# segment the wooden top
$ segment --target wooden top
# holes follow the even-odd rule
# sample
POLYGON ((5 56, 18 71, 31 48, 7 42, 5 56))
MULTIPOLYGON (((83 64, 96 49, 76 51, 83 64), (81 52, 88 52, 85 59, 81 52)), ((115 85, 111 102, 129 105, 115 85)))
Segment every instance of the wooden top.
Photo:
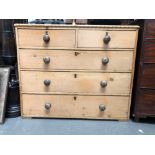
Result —
POLYGON ((20 28, 21 26, 22 28, 25 27, 60 27, 75 28, 118 28, 133 29, 139 29, 139 26, 137 25, 131 25, 133 26, 129 25, 77 25, 61 24, 16 24, 13 26, 18 27, 20 28))

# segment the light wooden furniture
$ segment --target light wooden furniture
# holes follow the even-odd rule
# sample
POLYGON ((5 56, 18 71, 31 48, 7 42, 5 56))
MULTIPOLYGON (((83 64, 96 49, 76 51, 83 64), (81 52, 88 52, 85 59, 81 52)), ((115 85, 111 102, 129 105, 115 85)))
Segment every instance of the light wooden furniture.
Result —
POLYGON ((98 26, 92 25, 48 25, 16 24, 16 35, 18 59, 19 76, 20 82, 21 105, 22 117, 45 117, 68 118, 80 118, 125 120, 129 119, 132 85, 134 70, 138 30, 139 26, 98 26))

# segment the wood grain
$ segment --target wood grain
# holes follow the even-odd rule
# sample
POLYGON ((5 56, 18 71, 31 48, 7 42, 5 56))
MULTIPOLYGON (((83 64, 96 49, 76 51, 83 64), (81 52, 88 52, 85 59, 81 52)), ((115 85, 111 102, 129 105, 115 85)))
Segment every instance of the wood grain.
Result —
POLYGON ((106 29, 111 30, 126 30, 130 31, 131 30, 135 30, 139 29, 140 26, 136 25, 77 25, 61 24, 14 24, 16 28, 33 29, 31 28, 36 29, 63 29, 61 28, 66 29, 73 29, 77 28, 78 29, 82 28, 93 29, 103 29, 106 30, 104 29, 108 30, 106 29))
MULTIPOLYGON (((128 103, 129 106, 129 110, 131 108, 131 104, 132 96, 133 87, 134 83, 133 84, 134 78, 135 68, 136 56, 137 52, 136 51, 137 48, 138 34, 139 31, 137 29, 136 33, 135 44, 133 55, 132 71, 131 76, 130 86, 130 90, 129 95, 130 93, 129 101, 129 105, 128 103)), ((128 113, 128 118, 130 118, 130 113, 128 113)))
POLYGON ((150 88, 155 89, 155 64, 143 64, 143 68, 141 76, 143 77, 141 77, 140 86, 142 88, 150 88))
POLYGON ((138 26, 115 26, 97 25, 99 26, 91 25, 52 25, 46 24, 42 25, 20 24, 16 24, 16 34, 19 74, 20 88, 21 108, 22 116, 27 117, 41 117, 74 118, 108 119, 112 119, 127 120, 129 117, 133 75, 134 75, 134 64, 136 52, 137 35, 138 31, 138 26), (103 40, 106 31, 110 34, 111 40, 109 44, 105 46, 103 40), (50 43, 45 44, 42 37, 47 30, 50 37, 50 43), (44 107, 45 102, 51 102, 53 109, 47 113, 44 107), (44 65, 43 58, 45 56, 49 56, 51 61, 48 65, 44 65), (102 57, 109 57, 109 63, 105 66, 102 65, 102 57), (106 105, 106 112, 99 112, 99 106, 101 103, 106 105), (107 80, 107 86, 103 89, 100 84, 101 80, 107 80), (51 85, 48 87, 43 84, 44 80, 51 80, 51 85))
POLYGON ((17 30, 18 36, 18 43, 20 48, 25 47, 23 48, 36 47, 41 47, 45 48, 52 47, 61 47, 66 48, 64 47, 73 48, 75 45, 75 30, 44 30, 39 30, 23 29, 19 29, 17 30), (43 38, 44 35, 46 31, 48 31, 48 35, 50 36, 50 40, 49 43, 44 43, 43 38))
POLYGON ((51 93, 71 93, 88 94, 109 95, 129 95, 131 77, 131 73, 90 73, 70 72, 46 72, 46 75, 44 72, 32 71, 21 71, 21 82, 22 92, 26 92, 51 93), (101 80, 106 80, 107 82, 107 86, 103 89, 100 85, 101 80), (51 81, 51 85, 47 87, 43 84, 44 80, 49 80, 51 81), (75 75, 76 73, 76 77, 75 79, 75 75))
POLYGON ((96 71, 96 70, 100 71, 109 72, 131 72, 132 70, 133 56, 133 52, 131 51, 82 51, 62 50, 33 50, 29 49, 29 50, 25 49, 19 51, 20 61, 20 68, 23 69, 37 69, 50 71, 55 70, 92 70, 96 71), (105 65, 102 64, 102 60, 105 56, 109 58, 109 63, 105 65), (43 58, 46 56, 50 57, 50 62, 49 64, 45 64, 43 60, 43 58))
POLYGON ((78 30, 78 47, 80 48, 85 47, 94 48, 99 47, 104 49, 113 48, 133 48, 135 47, 136 31, 109 31, 91 30, 78 30), (110 43, 109 41, 108 45, 104 44, 103 39, 107 31, 108 33, 108 34, 111 38, 110 43))
POLYGON ((144 63, 155 63, 155 40, 150 40, 152 41, 145 41, 144 44, 144 48, 143 51, 144 49, 144 54, 143 59, 144 63))
POLYGON ((149 20, 151 19, 147 20, 139 20, 135 23, 137 24, 138 23, 141 27, 139 35, 139 39, 138 43, 136 65, 135 75, 134 86, 133 97, 131 110, 132 115, 135 119, 136 121, 140 120, 140 118, 150 117, 154 117, 155 115, 155 104, 154 99, 155 101, 155 95, 154 91, 155 87, 155 79, 154 81, 155 73, 155 51, 155 27, 154 29, 155 24, 155 20, 149 20))
POLYGON ((155 24, 154 20, 145 20, 145 22, 144 35, 145 39, 155 39, 155 24))
POLYGON ((139 92, 139 96, 138 94, 136 109, 137 107, 138 111, 136 111, 136 115, 139 115, 141 117, 154 116, 155 112, 155 90, 145 89, 141 89, 139 92))
POLYGON ((128 97, 107 96, 82 96, 62 95, 24 95, 26 94, 22 95, 23 101, 23 116, 26 117, 43 117, 70 118, 84 118, 103 119, 121 119, 126 120, 128 115, 128 97), (103 103, 106 107, 106 110, 102 113, 99 109, 99 105, 103 103), (48 112, 45 108, 45 103, 51 103, 51 108, 48 112))

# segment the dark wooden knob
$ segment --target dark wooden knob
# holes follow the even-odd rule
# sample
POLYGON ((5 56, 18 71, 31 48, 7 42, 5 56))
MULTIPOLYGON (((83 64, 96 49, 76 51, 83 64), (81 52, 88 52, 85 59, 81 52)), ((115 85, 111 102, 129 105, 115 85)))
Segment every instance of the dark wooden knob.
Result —
POLYGON ((99 107, 100 112, 101 111, 105 111, 106 109, 105 105, 104 104, 100 104, 99 107))
POLYGON ((103 59, 102 57, 102 64, 104 65, 108 64, 109 60, 109 58, 108 57, 104 57, 103 59))
POLYGON ((106 87, 107 85, 107 81, 106 80, 102 80, 100 83, 101 87, 106 87))
POLYGON ((48 31, 46 31, 43 37, 44 42, 47 43, 50 41, 50 38, 48 34, 48 31))
POLYGON ((44 84, 45 86, 49 86, 51 82, 50 80, 44 80, 44 84))
POLYGON ((45 103, 45 109, 48 110, 51 108, 51 104, 49 103, 45 103))
POLYGON ((108 32, 106 32, 106 33, 103 40, 105 44, 108 44, 109 43, 111 39, 109 35, 108 36, 108 32))
POLYGON ((43 58, 43 60, 45 64, 49 64, 50 62, 50 57, 46 56, 43 58))

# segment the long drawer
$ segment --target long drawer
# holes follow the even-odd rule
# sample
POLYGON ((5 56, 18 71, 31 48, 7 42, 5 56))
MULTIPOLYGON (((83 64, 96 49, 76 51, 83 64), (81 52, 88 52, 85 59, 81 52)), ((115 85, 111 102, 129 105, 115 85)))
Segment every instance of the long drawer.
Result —
POLYGON ((22 105, 23 111, 23 116, 26 117, 49 117, 64 118, 62 117, 69 118, 80 118, 111 119, 127 119, 128 117, 128 113, 129 107, 128 105, 129 99, 128 97, 106 96, 83 96, 63 95, 27 95, 23 94, 22 96, 23 102, 23 107, 22 105))
POLYGON ((74 48, 75 46, 75 30, 64 30, 62 29, 56 30, 36 29, 19 29, 17 30, 18 36, 18 44, 19 48, 47 48, 51 47, 56 48, 62 47, 60 48, 74 48), (51 39, 47 42, 46 43, 43 39, 43 37, 46 35, 51 39))
POLYGON ((106 72, 130 72, 132 71, 133 51, 85 51, 57 50, 40 50, 24 49, 19 51, 19 53, 20 65, 21 69, 32 69, 53 70, 98 70, 106 72))
POLYGON ((85 48, 100 48, 104 49, 115 48, 134 48, 135 46, 136 40, 136 31, 115 31, 91 30, 78 30, 78 45, 76 45, 80 48, 84 47, 85 48), (104 40, 105 37, 110 37, 110 39, 108 43, 105 43, 104 40))
POLYGON ((44 93, 53 93, 60 94, 68 93, 81 94, 91 94, 96 95, 94 94, 101 95, 129 95, 130 88, 131 74, 129 73, 92 73, 86 72, 88 73, 76 72, 49 72, 29 71, 21 71, 21 87, 22 92, 33 93, 31 92, 44 93))

